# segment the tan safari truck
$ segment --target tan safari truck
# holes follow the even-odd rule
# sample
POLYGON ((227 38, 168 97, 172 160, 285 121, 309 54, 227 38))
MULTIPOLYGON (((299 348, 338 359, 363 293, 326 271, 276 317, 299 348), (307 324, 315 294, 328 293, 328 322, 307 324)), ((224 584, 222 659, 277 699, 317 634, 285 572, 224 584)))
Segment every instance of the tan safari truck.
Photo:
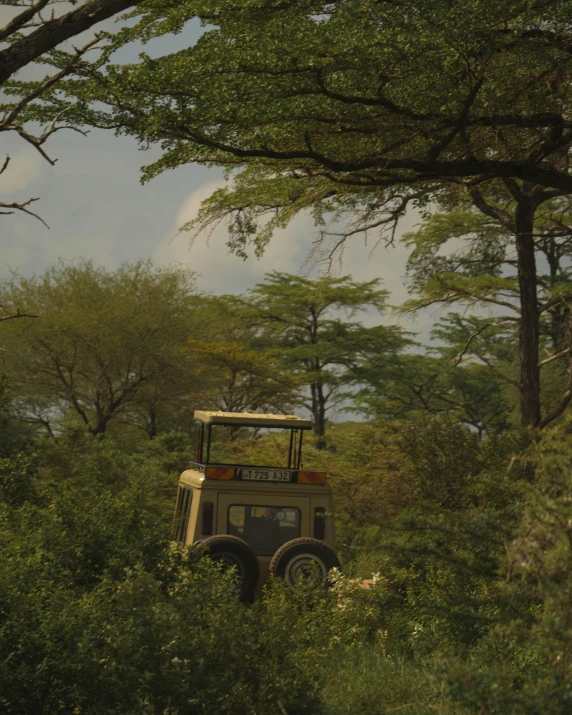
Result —
POLYGON ((270 573, 285 580, 290 587, 298 586, 310 592, 328 587, 328 571, 340 565, 334 550, 334 534, 332 494, 323 472, 304 469, 302 463, 302 445, 304 432, 311 429, 311 421, 299 417, 270 414, 196 411, 194 415, 200 424, 195 461, 180 476, 175 515, 175 536, 178 543, 191 546, 201 544, 210 558, 237 569, 240 593, 244 600, 251 600, 259 594, 270 573), (214 431, 231 427, 248 427, 260 430, 286 430, 290 432, 288 454, 284 464, 275 465, 223 463, 210 457, 214 431))

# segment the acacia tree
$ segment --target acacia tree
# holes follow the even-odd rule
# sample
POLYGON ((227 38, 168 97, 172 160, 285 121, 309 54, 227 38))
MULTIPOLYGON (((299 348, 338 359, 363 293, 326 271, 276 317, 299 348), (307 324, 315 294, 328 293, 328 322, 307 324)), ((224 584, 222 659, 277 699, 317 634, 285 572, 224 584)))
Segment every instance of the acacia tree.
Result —
POLYGON ((174 381, 179 385, 179 395, 185 395, 192 387, 192 373, 182 353, 187 337, 194 327, 195 299, 192 274, 171 270, 159 270, 144 262, 125 264, 112 274, 85 261, 78 265, 57 264, 40 277, 6 280, 0 288, 0 302, 12 300, 30 308, 38 317, 31 321, 15 320, 5 324, 2 334, 2 359, 11 390, 13 413, 25 422, 43 426, 52 436, 73 418, 94 436, 104 435, 110 422, 122 418, 131 420, 134 412, 142 409, 149 390, 157 391, 174 381))
POLYGON ((479 364, 457 365, 458 344, 450 333, 438 325, 439 339, 446 344, 448 338, 454 345, 443 345, 437 348, 426 348, 424 354, 414 353, 403 354, 394 362, 384 361, 380 367, 378 356, 373 356, 365 363, 360 372, 360 380, 365 384, 356 396, 356 408, 362 413, 378 419, 409 419, 428 413, 452 413, 463 423, 475 430, 480 437, 505 431, 508 426, 513 407, 506 394, 503 383, 488 367, 479 364))
POLYGON ((273 0, 222 2, 218 0, 160 0, 151 7, 142 7, 139 24, 117 36, 111 47, 180 30, 189 18, 197 16, 210 26, 195 45, 173 54, 125 66, 94 66, 79 70, 84 80, 70 80, 62 92, 51 92, 45 111, 53 113, 73 99, 78 100, 69 117, 78 124, 113 128, 138 138, 144 146, 157 142, 164 148, 162 158, 144 170, 144 180, 189 161, 235 169, 232 182, 209 198, 193 227, 199 230, 230 216, 230 246, 242 255, 251 243, 261 253, 275 228, 285 225, 299 210, 312 209, 319 224, 329 214, 352 217, 328 251, 360 230, 392 231, 410 204, 426 205, 454 184, 474 198, 489 191, 489 183, 501 182, 515 203, 513 219, 521 302, 520 346, 523 424, 539 424, 535 275, 533 224, 538 205, 572 191, 569 156, 572 137, 569 91, 572 67, 571 1, 487 0, 452 4, 446 0, 411 0, 407 3, 364 0, 309 0, 298 3, 277 3, 273 0))
POLYGON ((568 305, 572 291, 570 260, 572 256, 572 216, 570 199, 566 196, 545 201, 546 191, 537 191, 531 226, 532 254, 523 263, 516 218, 521 208, 512 194, 501 184, 485 195, 482 189, 473 189, 471 198, 455 193, 442 206, 443 211, 427 217, 418 231, 404 235, 404 240, 412 250, 408 265, 409 287, 416 297, 404 305, 410 310, 435 304, 492 307, 496 310, 489 318, 457 317, 458 363, 464 358, 476 358, 519 392, 522 423, 544 427, 562 414, 572 399, 572 327, 568 305), (511 362, 503 354, 500 366, 494 348, 498 333, 508 335, 508 341, 519 354, 520 371, 515 374, 504 373, 501 364, 511 362), (566 363, 560 371, 565 387, 542 404, 540 370, 558 369, 558 361, 566 363), (461 248, 451 248, 456 242, 461 248))
MULTIPOLYGON (((297 401, 299 388, 295 379, 279 362, 267 346, 261 348, 259 330, 252 318, 252 314, 243 298, 230 295, 202 297, 200 311, 201 319, 196 331, 188 338, 185 354, 202 385, 204 403, 224 411, 256 411, 287 413, 297 401)), ((230 430, 230 438, 234 437, 236 430, 230 430)))
POLYGON ((299 384, 309 390, 309 398, 301 402, 311 412, 317 448, 325 448, 326 416, 335 406, 348 397, 347 389, 360 382, 362 365, 373 355, 377 356, 381 376, 383 372, 382 362, 391 363, 408 342, 401 329, 394 326, 377 326, 369 328, 358 322, 349 320, 359 312, 372 308, 381 311, 386 306, 387 291, 379 289, 379 280, 355 282, 348 276, 338 277, 325 277, 313 280, 275 271, 267 274, 266 279, 249 292, 253 321, 263 328, 260 336, 261 344, 271 351, 286 370, 296 376, 299 384))
MULTIPOLYGON (((38 115, 35 104, 44 92, 49 92, 65 77, 71 74, 81 66, 87 52, 103 39, 97 35, 81 47, 69 52, 58 49, 61 44, 120 12, 139 4, 143 0, 86 0, 78 5, 76 0, 1 0, 0 7, 7 9, 12 15, 6 24, 0 28, 0 86, 4 96, 0 106, 0 132, 14 132, 37 150, 51 165, 56 162, 48 156, 44 148, 46 142, 53 133, 64 128, 72 128, 65 120, 66 107, 62 108, 50 115, 38 115), (26 83, 12 79, 18 72, 33 63, 55 65, 56 71, 39 82, 26 83), (44 125, 39 133, 33 133, 27 122, 41 119, 44 125)), ((39 217, 28 208, 38 198, 32 198, 24 202, 0 201, 0 214, 9 214, 20 211, 39 217)), ((0 175, 8 169, 10 159, 8 155, 0 168, 0 175)))

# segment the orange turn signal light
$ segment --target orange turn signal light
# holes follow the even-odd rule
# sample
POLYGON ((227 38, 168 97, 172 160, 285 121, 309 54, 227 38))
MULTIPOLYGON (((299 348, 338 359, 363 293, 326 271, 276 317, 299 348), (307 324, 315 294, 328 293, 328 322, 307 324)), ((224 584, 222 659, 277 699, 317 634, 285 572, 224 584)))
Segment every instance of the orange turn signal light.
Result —
POLYGON ((235 470, 233 467, 229 468, 225 467, 207 467, 205 471, 205 478, 213 480, 233 480, 235 475, 235 470))
POLYGON ((298 483, 309 484, 324 484, 326 480, 326 472, 308 471, 299 471, 297 479, 298 483))

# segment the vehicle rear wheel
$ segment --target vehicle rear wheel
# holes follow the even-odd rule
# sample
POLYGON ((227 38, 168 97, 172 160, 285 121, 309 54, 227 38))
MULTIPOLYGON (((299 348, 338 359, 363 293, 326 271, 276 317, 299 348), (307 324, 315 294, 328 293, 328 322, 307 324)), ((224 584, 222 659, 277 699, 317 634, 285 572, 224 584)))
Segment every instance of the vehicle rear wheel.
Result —
POLYGON ((340 568, 340 563, 334 551, 326 544, 320 540, 308 537, 302 537, 289 541, 276 551, 270 563, 270 573, 283 579, 292 588, 299 588, 308 593, 315 593, 330 586, 327 573, 333 568, 340 568))
POLYGON ((232 535, 221 534, 208 537, 196 543, 195 546, 201 545, 205 550, 205 555, 215 562, 221 564, 226 568, 235 568, 238 576, 238 589, 243 600, 252 600, 259 578, 259 564, 256 556, 250 547, 244 540, 232 535))

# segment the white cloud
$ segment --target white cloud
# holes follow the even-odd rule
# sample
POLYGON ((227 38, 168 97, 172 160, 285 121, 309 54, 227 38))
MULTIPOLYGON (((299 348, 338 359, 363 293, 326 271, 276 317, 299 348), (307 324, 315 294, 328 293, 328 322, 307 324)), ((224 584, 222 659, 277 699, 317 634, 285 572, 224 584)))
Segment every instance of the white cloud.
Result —
MULTIPOLYGON (((230 252, 226 244, 228 236, 225 226, 219 226, 210 237, 199 235, 191 242, 188 233, 177 234, 179 227, 196 216, 202 201, 225 184, 222 180, 204 184, 188 196, 178 213, 168 236, 155 251, 153 258, 159 265, 183 264, 200 273, 199 288, 214 293, 241 293, 264 279, 264 274, 272 270, 294 273, 300 275, 315 275, 325 269, 325 264, 316 264, 311 255, 312 243, 317 236, 317 231, 309 216, 297 216, 286 229, 277 231, 261 259, 250 256, 245 262, 230 252)), ((393 305, 401 304, 408 296, 404 281, 408 249, 399 241, 399 235, 412 229, 418 220, 417 214, 412 212, 403 219, 394 246, 376 245, 375 236, 366 237, 357 235, 348 240, 339 261, 333 261, 332 270, 336 275, 350 274, 356 282, 381 278, 383 287, 390 292, 389 302, 393 305)), ((397 323, 411 330, 425 333, 429 327, 426 316, 418 318, 386 315, 383 322, 397 323)), ((380 322, 377 312, 364 316, 364 321, 369 324, 380 322)))
POLYGON ((156 263, 163 265, 176 264, 185 264, 201 274, 199 285, 203 290, 215 293, 238 293, 244 291, 263 279, 265 273, 274 270, 297 273, 301 272, 310 233, 312 228, 311 223, 306 217, 299 217, 292 222, 288 228, 277 232, 261 259, 251 256, 244 261, 230 252, 227 245, 228 235, 225 225, 218 226, 210 236, 199 235, 192 243, 188 233, 178 233, 178 228, 196 216, 202 201, 225 183, 223 182, 209 182, 190 194, 179 211, 167 238, 162 242, 155 252, 153 257, 156 263))

